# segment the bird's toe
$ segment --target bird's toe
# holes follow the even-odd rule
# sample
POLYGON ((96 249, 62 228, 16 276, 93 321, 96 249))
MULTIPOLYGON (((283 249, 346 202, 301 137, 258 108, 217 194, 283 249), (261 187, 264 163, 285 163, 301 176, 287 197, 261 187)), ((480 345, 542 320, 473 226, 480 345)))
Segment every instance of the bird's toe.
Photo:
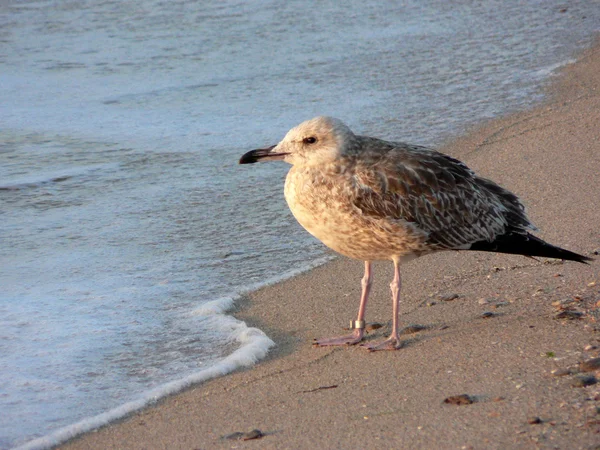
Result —
POLYGON ((402 343, 397 337, 391 337, 386 340, 380 343, 376 344, 362 344, 361 346, 372 352, 376 351, 387 350, 397 350, 402 347, 402 343))

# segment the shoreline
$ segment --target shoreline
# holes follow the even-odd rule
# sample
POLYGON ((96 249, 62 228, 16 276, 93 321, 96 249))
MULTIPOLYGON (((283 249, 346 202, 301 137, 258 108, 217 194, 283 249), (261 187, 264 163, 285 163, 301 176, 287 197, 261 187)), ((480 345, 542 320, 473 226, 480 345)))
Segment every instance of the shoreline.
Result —
MULTIPOLYGON (((588 425, 600 400, 590 400, 600 387, 573 388, 577 376, 554 377, 551 371, 571 367, 581 360, 600 355, 596 347, 600 347, 600 303, 600 279, 597 259, 589 265, 537 261, 517 256, 448 252, 421 258, 403 267, 401 325, 419 324, 427 328, 404 337, 405 347, 398 351, 371 354, 360 348, 311 348, 311 338, 337 334, 356 315, 363 263, 340 258, 275 285, 248 294, 232 314, 250 327, 258 327, 277 343, 275 348, 255 366, 195 386, 110 425, 67 442, 60 448, 228 448, 258 445, 262 448, 363 447, 521 448, 533 445, 586 448, 598 442, 598 424, 588 425), (556 320, 557 303, 569 300, 582 316, 579 320, 556 320), (222 440, 224 435, 256 428, 266 434, 258 441, 222 440), (477 399, 471 406, 444 405, 444 398, 465 393, 477 399), (459 294, 454 301, 440 301, 440 295, 459 294), (541 418, 539 424, 527 423, 532 416, 541 418), (492 312, 490 319, 482 319, 483 312, 492 312)), ((464 161, 479 174, 492 179, 521 197, 533 222, 542 230, 537 234, 552 243, 587 255, 600 248, 598 195, 600 190, 600 44, 580 54, 577 62, 562 68, 551 84, 547 100, 532 109, 485 122, 440 149, 464 161)), ((375 282, 366 320, 385 324, 367 338, 380 339, 388 333, 391 301, 387 292, 392 263, 375 263, 375 282)))

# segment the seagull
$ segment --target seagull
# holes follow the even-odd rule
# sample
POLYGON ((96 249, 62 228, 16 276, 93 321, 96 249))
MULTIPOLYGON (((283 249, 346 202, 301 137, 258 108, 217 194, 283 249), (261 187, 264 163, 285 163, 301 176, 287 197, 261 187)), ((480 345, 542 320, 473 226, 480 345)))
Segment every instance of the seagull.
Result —
POLYGON ((364 261, 364 275, 361 281, 362 291, 357 319, 351 322, 351 335, 315 340, 315 346, 353 345, 362 342, 365 331, 365 311, 372 283, 372 261, 391 260, 394 264, 394 275, 391 285, 393 308, 392 332, 389 338, 380 343, 361 345, 372 351, 397 349, 402 346, 399 335, 400 265, 418 257, 443 250, 473 250, 553 258, 585 263, 592 259, 550 244, 530 233, 536 229, 527 217, 523 205, 517 196, 490 180, 478 176, 461 161, 430 148, 354 134, 342 121, 331 117, 319 116, 292 128, 277 145, 246 152, 239 161, 240 165, 264 161, 282 160, 292 165, 286 177, 284 195, 294 217, 307 231, 334 251, 351 258, 364 261))

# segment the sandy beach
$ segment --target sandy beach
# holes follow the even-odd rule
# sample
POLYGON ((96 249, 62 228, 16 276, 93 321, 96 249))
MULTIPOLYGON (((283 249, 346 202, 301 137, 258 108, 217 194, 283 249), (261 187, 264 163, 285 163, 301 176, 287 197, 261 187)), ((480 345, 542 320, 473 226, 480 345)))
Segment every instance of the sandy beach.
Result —
MULTIPOLYGON (((358 347, 313 348, 312 338, 337 335, 355 317, 359 299, 363 263, 342 258, 287 281, 255 292, 239 303, 235 316, 265 331, 277 344, 266 359, 254 367, 198 385, 123 420, 62 445, 66 449, 352 448, 495 449, 527 448, 592 449, 600 445, 600 383, 587 386, 600 372, 584 372, 578 363, 600 356, 600 260, 600 192, 600 46, 596 46, 560 72, 549 88, 548 101, 529 110, 487 122, 439 150, 463 160, 480 175, 490 178, 519 195, 540 231, 536 235, 556 245, 597 259, 589 265, 476 252, 446 252, 423 257, 404 266, 400 323, 405 326, 404 347, 398 351, 370 353, 358 347), (264 435, 256 440, 227 439, 228 434, 258 429, 264 435), (451 399, 466 393, 469 402, 451 399)), ((386 262, 375 264, 375 280, 366 322, 383 324, 366 337, 378 340, 389 334, 391 307, 389 288, 393 264, 386 262)))

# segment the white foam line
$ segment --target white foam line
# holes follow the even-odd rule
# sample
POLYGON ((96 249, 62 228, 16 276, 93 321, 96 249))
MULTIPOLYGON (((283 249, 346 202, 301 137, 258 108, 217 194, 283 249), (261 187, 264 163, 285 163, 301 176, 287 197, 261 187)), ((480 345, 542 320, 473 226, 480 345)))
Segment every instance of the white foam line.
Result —
MULTIPOLYGON (((139 399, 127 403, 101 414, 80 421, 68 426, 59 429, 45 436, 30 441, 12 450, 40 450, 50 448, 89 431, 96 429, 144 408, 169 395, 177 393, 194 384, 200 383, 216 377, 228 374, 241 367, 248 367, 265 357, 269 349, 276 344, 259 329, 249 327, 243 322, 228 316, 223 318, 231 321, 233 330, 232 338, 241 343, 241 347, 215 365, 209 368, 186 377, 166 384, 142 394, 139 399)), ((231 297, 226 297, 207 303, 191 313, 197 315, 223 314, 232 307, 236 299, 243 295, 260 288, 274 284, 300 274, 334 259, 334 256, 328 256, 319 259, 297 269, 293 269, 275 277, 270 278, 263 282, 253 284, 241 291, 239 295, 231 297)))
POLYGON ((551 77, 559 74, 558 69, 565 67, 576 62, 578 60, 570 58, 564 61, 547 66, 542 68, 535 71, 535 73, 538 77, 545 78, 551 77))
POLYGON ((269 349, 276 344, 259 329, 247 327, 245 323, 231 318, 235 323, 234 337, 243 345, 214 366, 181 379, 166 384, 142 394, 140 398, 98 415, 84 419, 74 424, 60 429, 46 436, 32 440, 14 450, 35 450, 46 449, 64 442, 86 432, 93 430, 139 410, 155 402, 161 398, 181 391, 190 386, 231 372, 239 368, 251 366, 266 355, 269 349))

